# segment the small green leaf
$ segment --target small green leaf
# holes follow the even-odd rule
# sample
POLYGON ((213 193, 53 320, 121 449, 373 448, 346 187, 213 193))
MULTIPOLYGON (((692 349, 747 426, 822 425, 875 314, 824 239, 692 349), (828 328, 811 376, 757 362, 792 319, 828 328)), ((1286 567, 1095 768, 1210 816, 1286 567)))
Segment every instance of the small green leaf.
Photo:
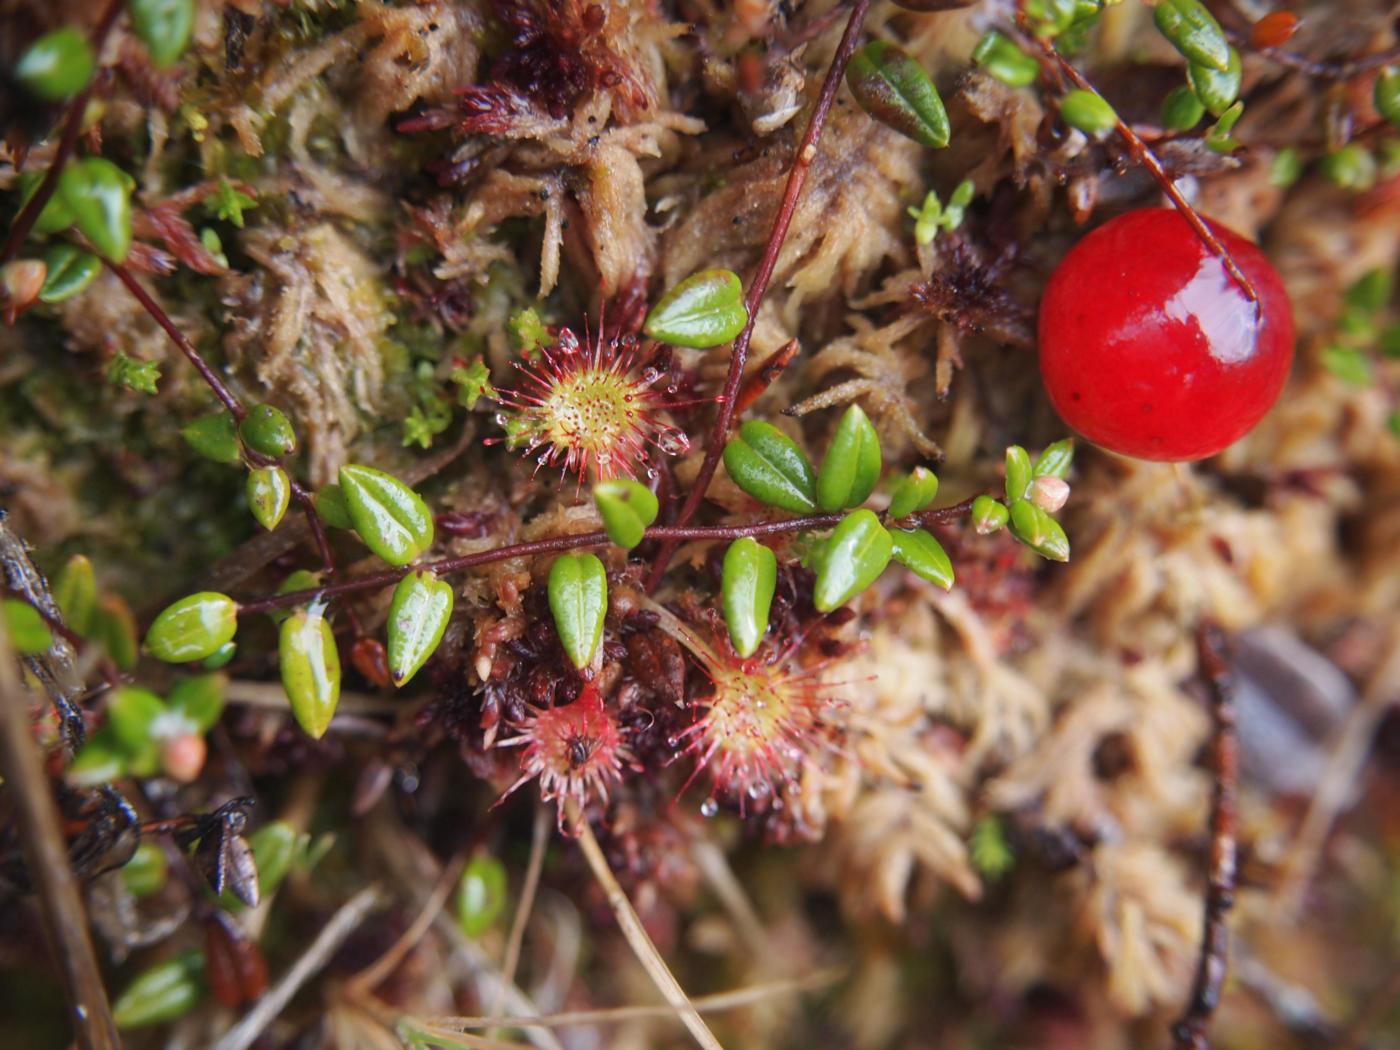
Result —
POLYGON ((1015 864, 1015 855, 1008 841, 1000 820, 993 814, 978 820, 973 827, 969 842, 969 855, 974 867, 985 878, 991 881, 999 881, 1015 864))
POLYGON ((145 45, 155 66, 161 69, 167 68, 179 58, 191 36, 195 12, 195 0, 127 0, 133 27, 145 45))
POLYGON ((971 520, 975 532, 980 535, 989 535, 1000 531, 1008 522, 1010 515, 1006 506, 998 500, 988 495, 980 495, 974 500, 971 512, 971 520))
POLYGON ((1360 143, 1352 142, 1323 156, 1320 167, 1324 175, 1338 187, 1355 192, 1365 191, 1375 184, 1377 173, 1377 163, 1373 155, 1360 143))
POLYGON ((153 725, 167 710, 164 702, 152 692, 138 687, 125 686, 118 689, 112 694, 108 709, 109 723, 116 738, 123 750, 130 755, 138 755, 149 748, 154 742, 153 725))
POLYGON ((575 666, 582 669, 591 663, 601 641, 608 604, 606 573, 600 560, 592 554, 568 554, 560 555, 551 567, 548 578, 548 597, 553 619, 563 647, 575 666))
POLYGON ((101 268, 101 262, 97 257, 69 243, 59 243, 50 246, 45 252, 46 275, 38 297, 43 302, 51 304, 61 302, 80 293, 95 279, 101 268))
POLYGON ((348 465, 340 469, 339 481, 347 512, 356 532, 370 549, 390 565, 401 566, 409 564, 432 544, 434 536, 433 517, 422 499, 412 488, 390 474, 363 465, 348 465))
POLYGON ((127 890, 138 899, 150 896, 160 891, 167 879, 168 863, 164 852, 157 843, 144 841, 139 844, 129 860, 121 869, 121 878, 127 890))
MULTIPOLYGON (((275 593, 280 595, 318 588, 321 583, 321 574, 303 569, 293 571, 280 583, 275 593)), ((290 615, 292 610, 286 607, 270 609, 268 615, 274 622, 279 624, 290 615)))
POLYGON ((113 1017, 118 1027, 125 1030, 154 1026, 168 1022, 184 1015, 194 1008, 205 995, 204 974, 205 964, 203 952, 190 950, 153 966, 141 973, 113 1002, 113 1017))
POLYGON ((743 491, 762 502, 797 513, 813 513, 816 509, 816 478, 810 462, 794 442, 774 426, 765 422, 753 420, 743 424, 738 437, 727 442, 723 455, 726 471, 743 491))
POLYGON ((950 137, 950 126, 944 105, 933 83, 919 63, 903 51, 882 41, 872 41, 852 57, 846 75, 848 86, 860 104, 871 116, 902 134, 928 147, 941 148, 947 145, 950 137))
POLYGON ((1039 65, 1036 59, 1022 51, 1014 42, 995 30, 991 30, 982 37, 972 54, 973 61, 984 68, 999 81, 1013 87, 1023 87, 1034 83, 1039 73, 1039 65))
POLYGON ((946 590, 950 590, 954 582, 954 573, 950 558, 936 538, 923 529, 907 530, 890 530, 893 559, 922 578, 946 590))
POLYGON ((124 262, 130 248, 132 236, 131 191, 134 185, 131 177, 114 164, 102 157, 92 156, 69 163, 59 176, 57 193, 61 196, 74 224, 101 256, 114 263, 124 262))
POLYGON ((33 655, 47 651, 53 643, 53 634, 40 613, 30 604, 24 600, 5 598, 0 604, 3 609, 7 634, 13 647, 22 655, 33 655))
POLYGON ((287 416, 273 405, 263 403, 253 407, 239 426, 239 434, 248 447, 261 455, 276 459, 281 458, 295 451, 297 443, 295 432, 287 416))
POLYGON ((594 501, 607 533, 612 542, 626 549, 634 548, 642 541, 646 527, 654 522, 660 509, 655 494, 647 487, 631 479, 618 478, 599 482, 593 489, 594 501))
MULTIPOLYGON (((33 229, 36 234, 45 235, 56 233, 66 229, 73 224, 73 215, 59 192, 54 192, 41 210, 35 221, 33 229)), ((45 177, 43 173, 35 171, 25 173, 20 176, 18 182, 20 193, 19 205, 22 209, 38 190, 45 177)))
POLYGON ((205 733, 217 723, 223 711, 228 680, 225 674, 206 674, 184 678, 173 687, 167 699, 167 705, 171 711, 187 717, 198 733, 205 733))
POLYGON ((110 726, 104 726, 89 736, 65 771, 66 779, 77 786, 96 786, 109 783, 127 774, 128 759, 110 726))
POLYGON ((300 855, 304 855, 310 838, 304 833, 298 833, 288 822, 276 821, 258 828, 248 836, 248 843, 253 852, 255 864, 258 870, 260 895, 265 899, 273 893, 291 870, 300 855))
POLYGON ((816 481, 817 504, 823 511, 832 511, 859 506, 873 491, 880 475, 882 463, 878 434, 866 414, 858 405, 852 404, 845 411, 834 434, 816 481))
POLYGON ((1269 181, 1273 186, 1285 188, 1289 187, 1296 183, 1302 172, 1302 165, 1300 151, 1295 147, 1290 146, 1282 149, 1277 152, 1270 163, 1269 181))
POLYGON ((1346 304, 1357 309, 1371 312, 1378 311, 1387 304, 1392 295, 1394 282, 1393 271, 1385 266, 1368 271, 1347 290, 1345 297, 1346 304))
POLYGON ((1369 387, 1373 380, 1371 359, 1364 352, 1353 348, 1341 346, 1330 346, 1322 351, 1322 363, 1328 372, 1349 384, 1358 387, 1369 387))
POLYGON ((1036 459, 1032 472, 1035 477, 1048 476, 1063 478, 1067 476, 1073 461, 1074 449, 1074 438, 1066 438, 1047 446, 1036 459))
POLYGON ((136 666, 139 656, 135 621, 127 604, 118 594, 104 594, 99 597, 92 624, 92 639, 98 641, 119 670, 128 671, 136 666))
POLYGON ((13 70, 14 77, 27 89, 41 99, 52 102, 67 99, 81 91, 91 79, 96 63, 91 47, 85 34, 75 27, 62 27, 40 37, 22 55, 13 70))
POLYGON ((897 520, 927 508, 936 497, 939 483, 937 476, 933 472, 922 466, 916 466, 908 475, 900 480, 892 493, 887 514, 891 520, 897 520))
POLYGON ((858 509, 846 516, 835 528, 819 564, 814 591, 814 604, 819 612, 829 612, 842 605, 874 582, 889 563, 893 549, 893 540, 874 513, 867 509, 858 509))
POLYGON ((214 194, 204 202, 205 210, 219 219, 231 223, 235 228, 242 229, 244 225, 244 212, 257 207, 256 199, 241 191, 226 178, 221 178, 220 183, 214 194))
POLYGON ((151 395, 157 394, 157 384, 161 374, 158 361, 144 361, 130 357, 119 350, 109 364, 105 374, 110 383, 140 393, 151 395))
POLYGON ((767 629, 772 600, 775 592, 777 561, 773 551, 751 537, 742 537, 729 545, 723 562, 722 591, 724 615, 730 639, 739 657, 748 658, 757 650, 767 629))
POLYGON ((280 466, 267 466, 253 469, 249 472, 246 483, 246 496, 250 512, 259 525, 269 531, 275 529, 282 519, 290 503, 291 491, 289 477, 280 466))
POLYGON ((199 663, 203 669, 211 671, 219 670, 230 663, 237 651, 237 647, 235 643, 229 641, 199 663))
POLYGON ((1227 71, 1230 64, 1230 47, 1221 26, 1200 0, 1160 0, 1153 10, 1155 23, 1159 31, 1189 62, 1221 72, 1227 71))
POLYGON ((457 365, 450 374, 450 379, 457 387, 457 401, 460 406, 469 410, 473 408, 482 397, 494 398, 497 394, 490 381, 490 373, 482 358, 478 355, 469 365, 463 364, 457 365))
POLYGON ((547 327, 534 308, 524 308, 513 313, 508 320, 507 327, 511 343, 516 351, 527 357, 543 347, 550 345, 552 338, 547 327))
POLYGON ((198 454, 215 462, 232 465, 241 461, 241 450, 235 421, 227 411, 220 410, 198 418, 181 429, 181 435, 189 446, 198 454))
POLYGON ((458 924, 464 935, 474 940, 486 933, 502 914, 507 898, 507 874, 504 865, 498 859, 486 854, 477 854, 466 866, 457 889, 455 910, 458 924))
POLYGON ((748 312, 744 302, 742 285, 737 275, 728 270, 712 269, 695 273, 670 289, 650 311, 644 323, 644 332, 653 339, 678 346, 703 349, 727 343, 741 332, 748 320, 748 312))
POLYGON ((1195 128, 1205 114, 1205 106, 1188 86, 1183 85, 1175 88, 1167 95, 1162 107, 1162 123, 1166 129, 1184 132, 1195 128))
POLYGON ((1373 92, 1374 105, 1378 113, 1394 126, 1400 129, 1400 68, 1392 66, 1383 69, 1376 79, 1373 92))
POLYGON ((1018 445, 1011 445, 1005 451, 1005 491, 1009 501, 1024 498, 1032 480, 1032 465, 1028 454, 1024 448, 1018 445))
POLYGON ((1111 105, 1096 92, 1076 89, 1066 93, 1061 101, 1060 115, 1068 125, 1096 139, 1103 139, 1116 128, 1117 116, 1111 105))
POLYGON ((1209 112, 1216 117, 1223 115, 1235 101, 1239 94, 1242 78, 1242 65, 1238 51, 1231 47, 1229 51, 1229 59, 1226 69, 1222 71, 1194 63, 1188 66, 1187 79, 1193 91, 1209 112))
POLYGON ((344 498, 343 490, 338 483, 330 483, 320 489, 314 500, 315 509, 324 522, 333 527, 348 530, 354 529, 354 525, 344 498))
POLYGON ((1019 499, 1012 503, 1010 512, 1011 530, 1027 546, 1049 560, 1068 561, 1070 552, 1069 541, 1062 527, 1042 509, 1029 500, 1019 499))
POLYGON ((1230 153, 1241 147, 1242 143, 1230 135, 1244 110, 1244 101, 1235 101, 1206 132, 1205 139, 1207 147, 1218 153, 1230 153))
POLYGON ((406 684, 436 650, 442 639, 451 615, 454 599, 452 586, 426 570, 407 574, 396 587, 389 611, 387 625, 387 651, 391 677, 396 687, 406 684))
POLYGON ((95 575, 91 561, 85 555, 77 554, 69 558, 57 577, 54 587, 54 597, 66 625, 78 634, 87 637, 91 631, 96 606, 97 590, 95 575))
POLYGON ((178 663, 202 660, 233 639, 237 628, 237 604, 230 598, 217 592, 200 592, 188 596, 170 605, 157 616, 146 635, 145 646, 152 656, 165 662, 178 663))
POLYGON ((283 684, 294 717, 303 730, 312 738, 319 739, 326 731, 334 714, 340 694, 341 670, 338 652, 333 632, 321 606, 308 609, 298 609, 282 623, 279 636, 279 665, 283 684))

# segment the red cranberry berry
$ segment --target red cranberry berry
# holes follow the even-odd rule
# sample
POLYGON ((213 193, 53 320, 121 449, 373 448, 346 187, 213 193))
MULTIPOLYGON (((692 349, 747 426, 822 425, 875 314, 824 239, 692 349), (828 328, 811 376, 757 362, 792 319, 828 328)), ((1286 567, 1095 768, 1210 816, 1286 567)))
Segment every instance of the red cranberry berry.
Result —
POLYGON ((1068 425, 1102 448, 1145 460, 1194 461, 1218 453, 1253 428, 1278 398, 1289 372, 1294 346, 1294 328, 1290 300, 1276 271, 1256 245, 1213 223, 1211 228, 1257 291, 1260 312, 1182 216, 1172 209, 1142 209, 1119 216, 1088 234, 1067 254, 1049 281, 1039 313, 1040 368, 1051 402, 1068 425))

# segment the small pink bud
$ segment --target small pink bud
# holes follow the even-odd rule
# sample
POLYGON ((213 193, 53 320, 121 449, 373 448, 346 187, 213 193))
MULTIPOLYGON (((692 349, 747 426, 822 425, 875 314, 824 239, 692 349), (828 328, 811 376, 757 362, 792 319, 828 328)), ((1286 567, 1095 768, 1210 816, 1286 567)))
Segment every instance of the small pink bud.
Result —
POLYGON ((1047 475, 1035 479, 1032 485, 1031 498, 1033 503, 1048 513, 1055 513, 1064 507, 1070 494, 1070 486, 1066 481, 1058 477, 1047 475))
POLYGON ((201 772, 207 755, 207 745, 203 736, 196 733, 182 733, 165 740, 161 748, 161 762, 162 768, 167 776, 181 783, 189 783, 195 780, 201 772))
POLYGON ((39 294, 47 276, 47 266, 42 260, 20 259, 9 262, 0 268, 0 308, 16 310, 21 310, 32 304, 39 294))

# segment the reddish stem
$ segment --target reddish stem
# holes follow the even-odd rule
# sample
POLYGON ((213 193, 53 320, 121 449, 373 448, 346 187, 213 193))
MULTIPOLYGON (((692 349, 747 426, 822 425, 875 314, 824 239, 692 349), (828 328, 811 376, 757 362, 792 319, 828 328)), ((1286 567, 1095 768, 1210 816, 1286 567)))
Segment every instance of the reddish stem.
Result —
MULTIPOLYGON (((835 99, 847 66, 855 49, 870 0, 856 0, 789 173, 781 202, 762 256, 746 296, 748 320, 733 344, 729 368, 715 421, 707 439, 705 457, 676 519, 676 527, 684 526, 695 516, 718 466, 727 435, 738 407, 738 398, 749 348, 760 307, 773 273, 809 170, 817 151, 817 142, 835 99)), ((651 592, 658 586, 677 544, 669 541, 662 544, 646 582, 646 591, 651 592)))

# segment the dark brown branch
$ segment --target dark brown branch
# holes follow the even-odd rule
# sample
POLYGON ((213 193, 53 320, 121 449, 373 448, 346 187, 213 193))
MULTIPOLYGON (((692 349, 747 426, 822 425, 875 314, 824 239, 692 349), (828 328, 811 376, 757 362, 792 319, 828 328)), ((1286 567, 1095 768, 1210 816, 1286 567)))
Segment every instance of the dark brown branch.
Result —
MULTIPOLYGON (((746 295, 748 320, 733 345, 729 367, 716 418, 707 439, 704 460, 675 522, 678 527, 687 525, 699 508, 719 464, 726 438, 736 413, 745 364, 756 321, 809 170, 817 152, 817 143, 858 40, 870 0, 856 0, 797 152, 765 249, 746 295)), ((658 552, 647 580, 647 591, 653 591, 658 586, 677 544, 666 541, 658 552)))
POLYGON ((1213 722, 1211 761, 1214 786, 1209 822, 1210 836, 1209 864, 1200 955, 1191 996, 1184 1013, 1172 1028, 1176 1050, 1208 1050, 1207 1028, 1220 1000, 1228 966, 1228 933, 1225 916, 1233 903, 1237 870, 1236 803, 1238 764, 1233 675, 1226 663, 1224 635, 1218 625, 1206 621, 1199 626, 1197 636, 1199 667, 1209 691, 1213 722))
POLYGON ((60 819, 34 738, 27 699, 16 672, 13 653, 0 618, 0 767, 14 810, 29 877, 37 890, 46 933, 65 984, 77 1045, 85 1050, 120 1050, 121 1045, 89 935, 86 914, 60 830, 60 819))

